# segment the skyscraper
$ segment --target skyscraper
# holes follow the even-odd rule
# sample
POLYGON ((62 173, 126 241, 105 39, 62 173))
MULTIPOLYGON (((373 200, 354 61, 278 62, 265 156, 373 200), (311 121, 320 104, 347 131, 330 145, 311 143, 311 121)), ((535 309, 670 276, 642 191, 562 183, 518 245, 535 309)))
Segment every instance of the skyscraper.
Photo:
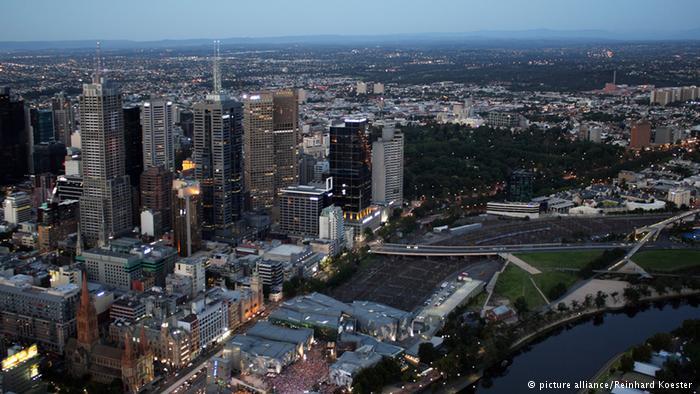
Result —
POLYGON ((46 109, 30 108, 30 122, 34 145, 51 142, 55 140, 54 131, 54 126, 53 113, 51 109, 46 109))
POLYGON ((367 119, 361 119, 357 120, 347 119, 343 123, 330 126, 330 152, 329 156, 330 168, 330 175, 333 179, 333 194, 334 204, 338 206, 343 210, 345 218, 353 221, 360 220, 368 214, 372 195, 371 151, 367 131, 367 119))
POLYGON ((80 202, 80 217, 81 231, 83 238, 88 245, 106 244, 109 238, 131 231, 132 218, 131 194, 129 176, 125 174, 125 158, 124 119, 121 95, 119 90, 99 77, 99 60, 93 83, 83 84, 83 92, 79 99, 80 113, 83 180, 83 192, 80 202))
MULTIPOLYGON (((143 161, 143 135, 141 123, 141 108, 136 105, 130 105, 123 108, 124 126, 125 157, 126 173, 129 176, 131 185, 138 188, 139 178, 144 169, 143 161)), ((138 189, 136 192, 138 196, 138 189)))
POLYGON ((386 206, 401 206, 403 199, 403 169, 404 147, 404 138, 402 133, 396 130, 394 125, 385 125, 382 130, 382 136, 372 144, 372 201, 376 204, 386 206))
POLYGON ((173 130, 174 125, 173 114, 173 103, 160 97, 159 99, 144 102, 141 107, 141 121, 143 136, 142 142, 143 148, 143 164, 144 170, 153 167, 161 166, 170 171, 175 171, 175 144, 173 130))
POLYGON ((298 112, 298 104, 296 92, 291 90, 282 90, 273 92, 263 92, 246 97, 244 101, 244 148, 245 156, 244 171, 245 189, 249 199, 249 205, 252 210, 269 210, 273 207, 279 191, 283 188, 297 184, 299 179, 298 170, 298 141, 299 135, 298 112))
POLYGON ((53 114, 54 129, 56 140, 62 142, 67 147, 71 145, 71 134, 75 127, 75 118, 71 102, 62 91, 53 97, 51 102, 53 114))
POLYGON ((138 208, 141 205, 140 200, 140 177, 144 169, 143 164, 142 131, 140 116, 141 108, 137 105, 129 105, 123 108, 124 122, 125 157, 126 171, 131 185, 132 211, 132 223, 139 223, 140 219, 140 212, 138 208))
POLYGON ((147 168, 141 175, 140 185, 141 191, 141 211, 149 209, 160 214, 161 218, 161 228, 157 229, 159 235, 171 228, 172 187, 173 177, 171 172, 161 166, 147 168))
MULTIPOLYGON (((205 237, 231 230, 235 222, 240 219, 241 209, 241 199, 242 115, 242 105, 220 92, 220 76, 215 75, 214 93, 207 95, 205 100, 194 105, 194 144, 193 159, 195 166, 195 177, 200 183, 203 210, 202 227, 205 237)), ((218 74, 218 51, 214 62, 214 74, 218 74)))
POLYGON ((195 181, 175 180, 173 183, 173 217, 172 224, 174 231, 173 245, 177 249, 180 256, 187 257, 199 250, 201 243, 201 200, 199 183, 195 181))
POLYGON ((24 106, 24 101, 12 95, 8 87, 0 87, 0 183, 5 184, 9 184, 21 179, 29 173, 30 153, 28 125, 27 127, 24 106))

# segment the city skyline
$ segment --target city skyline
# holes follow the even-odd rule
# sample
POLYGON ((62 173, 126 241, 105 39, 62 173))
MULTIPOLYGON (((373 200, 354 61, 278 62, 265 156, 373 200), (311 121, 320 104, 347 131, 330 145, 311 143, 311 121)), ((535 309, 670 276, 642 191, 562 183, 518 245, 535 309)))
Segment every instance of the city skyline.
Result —
POLYGON ((457 392, 507 394, 530 391, 620 393, 698 392, 700 365, 700 29, 693 29, 700 2, 647 0, 551 0, 323 2, 135 1, 7 1, 1 9, 11 12, 0 27, 0 373, 0 393, 267 393, 298 394, 457 392), (56 41, 1 41, 15 37, 46 36, 56 41))
POLYGON ((513 32, 534 30, 572 32, 578 31, 587 36, 599 31, 652 40, 654 35, 682 32, 696 34, 700 27, 694 18, 700 11, 700 3, 690 0, 679 0, 672 3, 654 0, 624 0, 612 2, 599 0, 585 2, 545 0, 524 3, 516 0, 501 0, 497 2, 466 1, 457 4, 444 0, 430 2, 421 0, 372 2, 361 0, 348 8, 333 4, 304 0, 292 3, 277 1, 273 4, 237 3, 214 0, 196 8, 190 0, 174 4, 160 0, 146 3, 131 1, 97 3, 78 0, 58 3, 43 0, 23 2, 12 0, 2 6, 13 16, 0 29, 0 41, 87 40, 174 40, 225 37, 277 37, 331 35, 354 36, 439 33, 513 32), (659 20, 674 20, 673 28, 659 28, 659 20), (340 19, 353 20, 349 24, 336 23, 340 19), (36 27, 30 30, 24 29, 28 24, 36 27), (213 14, 210 9, 221 9, 213 14))

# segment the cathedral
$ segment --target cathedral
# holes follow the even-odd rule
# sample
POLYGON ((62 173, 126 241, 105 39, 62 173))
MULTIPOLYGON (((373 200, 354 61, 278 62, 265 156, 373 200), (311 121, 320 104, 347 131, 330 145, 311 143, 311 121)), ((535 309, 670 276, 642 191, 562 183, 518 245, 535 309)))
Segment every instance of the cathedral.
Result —
POLYGON ((83 275, 80 303, 77 314, 77 338, 70 338, 65 349, 65 358, 71 374, 75 377, 82 377, 89 375, 92 381, 108 384, 119 378, 123 382, 125 392, 136 393, 142 387, 154 379, 154 370, 153 365, 154 355, 145 338, 145 333, 142 328, 139 339, 135 340, 134 333, 125 333, 124 348, 101 343, 99 336, 96 308, 90 296, 87 284, 87 276, 83 275))

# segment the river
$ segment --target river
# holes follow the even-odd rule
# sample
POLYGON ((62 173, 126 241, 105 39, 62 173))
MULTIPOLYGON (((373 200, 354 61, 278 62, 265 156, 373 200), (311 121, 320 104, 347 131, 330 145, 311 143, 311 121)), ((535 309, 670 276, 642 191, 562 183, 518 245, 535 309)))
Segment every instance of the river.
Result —
MULTIPOLYGON (((485 378, 473 388, 462 391, 466 393, 512 394, 517 393, 540 392, 536 389, 530 390, 527 386, 529 381, 534 381, 538 384, 543 381, 558 382, 569 382, 573 385, 577 381, 590 379, 608 360, 626 349, 642 342, 657 332, 668 332, 678 327, 686 319, 700 319, 700 310, 696 301, 687 302, 668 302, 630 311, 602 314, 553 333, 538 342, 534 342, 514 356, 510 365, 490 378, 485 378)), ((542 390, 548 393, 576 393, 577 389, 564 389, 542 390)))

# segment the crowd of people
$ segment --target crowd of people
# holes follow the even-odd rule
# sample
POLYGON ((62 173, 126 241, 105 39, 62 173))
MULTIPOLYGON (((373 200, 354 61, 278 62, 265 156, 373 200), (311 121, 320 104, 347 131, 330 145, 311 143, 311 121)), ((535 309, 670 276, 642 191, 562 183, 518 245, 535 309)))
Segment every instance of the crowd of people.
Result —
POLYGON ((329 370, 329 363, 325 358, 323 352, 324 347, 317 344, 307 351, 306 356, 304 360, 300 360, 286 368, 282 373, 274 377, 268 379, 268 386, 278 393, 302 393, 306 391, 316 391, 322 393, 333 393, 338 387, 328 384, 329 370))

